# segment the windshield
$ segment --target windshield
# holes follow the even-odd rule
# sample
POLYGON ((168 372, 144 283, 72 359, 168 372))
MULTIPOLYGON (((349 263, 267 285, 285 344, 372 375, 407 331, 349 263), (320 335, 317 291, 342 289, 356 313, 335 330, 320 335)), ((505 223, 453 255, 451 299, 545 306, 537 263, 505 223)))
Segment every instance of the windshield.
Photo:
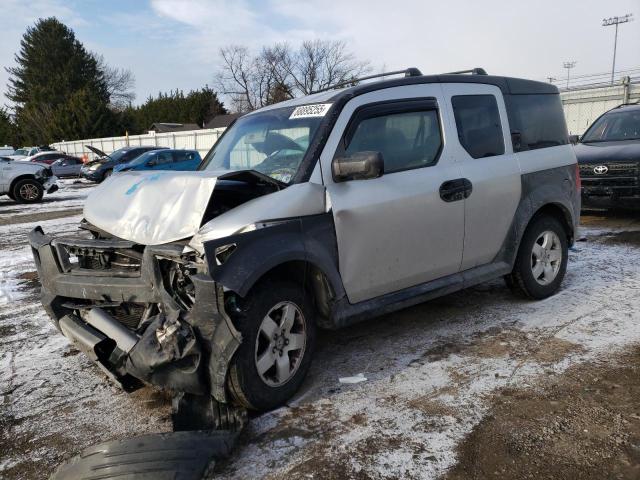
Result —
POLYGON ((28 154, 28 150, 26 149, 18 149, 12 154, 15 155, 22 155, 27 156, 28 154))
POLYGON ((252 169, 285 183, 290 183, 297 172, 322 119, 322 116, 306 116, 296 113, 296 118, 290 118, 297 107, 287 107, 254 114, 238 119, 230 129, 206 156, 200 170, 241 170, 252 169))
POLYGON ((635 140, 640 139, 640 110, 633 110, 610 112, 597 119, 584 135, 581 140, 583 143, 630 140, 635 140))

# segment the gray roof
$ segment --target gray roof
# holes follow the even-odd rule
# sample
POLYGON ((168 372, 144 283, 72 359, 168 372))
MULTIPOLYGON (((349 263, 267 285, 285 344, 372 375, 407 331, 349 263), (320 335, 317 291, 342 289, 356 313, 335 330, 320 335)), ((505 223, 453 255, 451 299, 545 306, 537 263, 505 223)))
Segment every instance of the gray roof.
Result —
POLYGON ((153 123, 149 129, 149 131, 154 131, 158 133, 163 133, 185 131, 198 130, 201 128, 195 123, 171 123, 157 122, 153 123))
POLYGON ((228 127, 231 123, 243 114, 237 113, 233 114, 223 114, 217 115, 210 120, 210 121, 205 124, 205 128, 209 129, 218 128, 224 128, 228 127))

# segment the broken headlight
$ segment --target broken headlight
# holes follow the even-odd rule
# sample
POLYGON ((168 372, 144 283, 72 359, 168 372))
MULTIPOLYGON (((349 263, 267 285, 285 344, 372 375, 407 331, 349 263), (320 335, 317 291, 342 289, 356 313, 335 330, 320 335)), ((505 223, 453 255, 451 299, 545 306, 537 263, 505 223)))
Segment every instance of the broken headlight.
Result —
POLYGON ((257 230, 277 225, 288 222, 290 220, 271 220, 269 221, 261 221, 246 225, 239 229, 233 232, 226 231, 217 229, 216 226, 210 223, 203 226, 192 238, 188 246, 202 255, 204 251, 203 243, 207 241, 213 240, 227 236, 251 232, 257 230))

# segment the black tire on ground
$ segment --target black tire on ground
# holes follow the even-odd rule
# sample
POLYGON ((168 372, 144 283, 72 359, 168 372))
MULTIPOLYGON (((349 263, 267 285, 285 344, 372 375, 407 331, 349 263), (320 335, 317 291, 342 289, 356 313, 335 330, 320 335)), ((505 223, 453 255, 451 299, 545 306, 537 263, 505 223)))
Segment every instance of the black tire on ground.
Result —
MULTIPOLYGON (((533 219, 527 228, 522 239, 512 273, 504 277, 507 285, 516 293, 532 299, 544 299, 557 292, 566 272, 568 257, 568 246, 567 233, 564 227, 556 218, 547 215, 543 215, 533 219), (552 281, 548 281, 544 285, 545 279, 536 278, 534 268, 539 262, 534 252, 534 244, 543 245, 545 240, 541 236, 546 232, 553 232, 556 236, 559 244, 555 250, 560 252, 561 258, 557 262, 558 268, 552 281)), ((540 274, 546 277, 546 272, 540 274)), ((544 265, 544 256, 541 264, 544 265)), ((554 269, 553 262, 550 267, 554 269)), ((547 259, 555 258, 551 256, 547 259)))
POLYGON ((12 191, 8 191, 10 192, 7 192, 7 196, 11 199, 15 201, 16 200, 14 195, 12 191))
MULTIPOLYGON (((231 362, 227 382, 229 392, 240 405, 253 410, 266 411, 282 405, 294 395, 304 380, 310 365, 315 346, 316 336, 315 311, 311 300, 302 286, 290 282, 267 279, 257 284, 232 316, 235 327, 241 332, 243 339, 231 362), (289 369, 291 377, 280 385, 270 385, 260 375, 257 363, 269 350, 277 361, 285 354, 289 360, 289 369), (284 303, 292 304, 298 307, 290 333, 282 337, 285 313, 275 307, 284 303), (280 343, 260 329, 269 311, 271 318, 278 327, 275 335, 280 334, 280 343), (304 338, 304 346, 302 350, 288 351, 289 337, 292 345, 299 344, 304 338), (283 348, 283 337, 287 343, 283 348), (278 347, 285 350, 282 355, 278 347), (297 336, 294 342, 292 335, 297 336)), ((276 383, 280 374, 277 363, 262 373, 269 380, 276 383)), ((264 364, 269 364, 268 358, 264 364)))
POLYGON ((105 171, 100 181, 101 182, 105 180, 110 177, 113 172, 113 170, 111 169, 109 169, 105 171))
POLYGON ((16 182, 11 190, 12 198, 19 203, 35 203, 41 201, 44 193, 42 185, 34 179, 24 179, 16 182))

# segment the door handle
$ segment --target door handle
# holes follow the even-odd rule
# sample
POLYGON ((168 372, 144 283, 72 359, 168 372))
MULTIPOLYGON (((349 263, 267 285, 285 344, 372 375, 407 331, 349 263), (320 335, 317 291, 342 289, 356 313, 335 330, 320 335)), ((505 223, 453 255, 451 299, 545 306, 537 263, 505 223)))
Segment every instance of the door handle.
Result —
POLYGON ((472 191, 472 184, 467 178, 461 178, 459 179, 449 180, 444 182, 440 187, 439 191, 441 199, 446 202, 451 202, 463 200, 469 197, 472 191))

